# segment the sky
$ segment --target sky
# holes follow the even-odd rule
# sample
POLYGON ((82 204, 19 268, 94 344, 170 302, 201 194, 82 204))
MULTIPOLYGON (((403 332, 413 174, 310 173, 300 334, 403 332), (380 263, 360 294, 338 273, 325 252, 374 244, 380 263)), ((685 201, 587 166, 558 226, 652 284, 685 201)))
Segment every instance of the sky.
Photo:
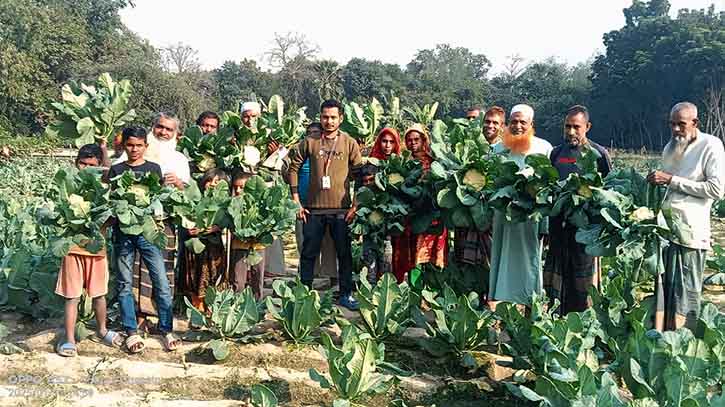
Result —
MULTIPOLYGON (((442 43, 466 47, 473 52, 485 54, 493 64, 493 72, 500 71, 511 55, 519 55, 529 62, 542 60, 553 55, 563 62, 574 64, 585 61, 604 50, 602 35, 625 25, 622 9, 631 5, 631 0, 518 0, 496 1, 431 0, 303 1, 281 0, 234 1, 206 0, 202 2, 185 0, 134 0, 135 7, 122 10, 121 17, 126 26, 155 46, 160 47, 181 43, 195 48, 203 67, 209 69, 217 68, 226 60, 239 61, 245 58, 257 60, 264 69, 270 67, 263 61, 265 52, 272 48, 275 33, 298 32, 320 47, 319 58, 335 60, 342 63, 357 57, 405 66, 419 50, 432 48, 442 43)), ((725 10, 725 0, 670 0, 672 16, 681 8, 702 9, 714 3, 717 11, 725 10)))

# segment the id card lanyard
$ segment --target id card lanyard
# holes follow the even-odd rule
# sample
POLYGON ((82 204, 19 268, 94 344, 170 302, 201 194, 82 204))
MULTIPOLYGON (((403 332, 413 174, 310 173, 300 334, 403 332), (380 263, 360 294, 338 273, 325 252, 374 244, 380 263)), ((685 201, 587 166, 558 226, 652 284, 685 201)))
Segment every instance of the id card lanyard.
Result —
POLYGON ((324 174, 322 178, 322 189, 331 189, 331 179, 329 175, 329 168, 331 163, 332 157, 335 153, 336 144, 339 138, 339 133, 335 138, 332 147, 328 152, 325 162, 324 167, 324 174))

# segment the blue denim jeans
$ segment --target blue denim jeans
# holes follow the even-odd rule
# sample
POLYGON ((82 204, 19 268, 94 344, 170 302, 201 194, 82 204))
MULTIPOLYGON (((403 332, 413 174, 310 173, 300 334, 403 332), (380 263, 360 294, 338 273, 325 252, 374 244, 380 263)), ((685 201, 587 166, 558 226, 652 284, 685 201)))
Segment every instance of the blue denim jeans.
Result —
POLYGON ((114 231, 114 240, 115 264, 117 273, 118 299, 121 312, 122 325, 129 335, 137 332, 137 323, 134 297, 132 292, 134 255, 137 249, 143 262, 147 268, 152 281, 153 291, 153 299, 156 304, 159 320, 158 327, 162 334, 173 331, 172 297, 164 264, 162 249, 150 243, 141 235, 126 235, 116 227, 114 231))
POLYGON ((325 235, 325 227, 329 226, 330 233, 334 242, 338 263, 339 288, 341 297, 351 295, 353 286, 352 279, 352 266, 351 243, 348 226, 343 215, 333 215, 309 214, 303 228, 303 237, 302 252, 300 258, 300 276, 301 282, 312 288, 315 264, 320 255, 322 241, 325 235))

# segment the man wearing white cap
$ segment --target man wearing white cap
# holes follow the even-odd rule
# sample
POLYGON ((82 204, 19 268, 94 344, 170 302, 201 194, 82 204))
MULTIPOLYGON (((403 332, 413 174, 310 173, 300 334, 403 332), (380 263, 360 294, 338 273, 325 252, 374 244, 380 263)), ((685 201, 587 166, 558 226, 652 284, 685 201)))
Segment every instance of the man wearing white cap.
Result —
MULTIPOLYGON (((264 262, 265 266, 264 275, 270 276, 281 275, 286 271, 283 245, 279 239, 275 239, 269 247, 264 250, 264 262)), ((261 113, 261 105, 257 102, 248 101, 243 103, 241 109, 241 118, 243 125, 256 132, 256 121, 261 113)), ((272 170, 281 171, 281 162, 286 156, 286 150, 285 154, 279 159, 272 160, 268 158, 262 165, 267 167, 272 170), (272 168, 267 165, 268 162, 273 162, 272 168)), ((272 140, 267 147, 267 154, 272 156, 279 148, 279 144, 272 140)))
MULTIPOLYGON (((488 296, 491 307, 498 301, 529 305, 532 294, 543 292, 542 273, 542 236, 547 231, 547 220, 537 221, 512 222, 507 220, 505 214, 496 210, 492 224, 492 236, 491 265, 488 296)), ((533 154, 543 154, 548 158, 553 148, 549 142, 535 136, 533 125, 534 111, 529 105, 520 104, 513 107, 510 114, 508 127, 504 130, 503 141, 494 145, 494 151, 505 156, 507 160, 516 162, 520 168, 524 168, 526 156, 533 154)))
POLYGON ((242 104, 241 111, 241 119, 243 124, 248 128, 252 128, 255 121, 261 113, 261 105, 257 102, 253 102, 249 101, 242 104))

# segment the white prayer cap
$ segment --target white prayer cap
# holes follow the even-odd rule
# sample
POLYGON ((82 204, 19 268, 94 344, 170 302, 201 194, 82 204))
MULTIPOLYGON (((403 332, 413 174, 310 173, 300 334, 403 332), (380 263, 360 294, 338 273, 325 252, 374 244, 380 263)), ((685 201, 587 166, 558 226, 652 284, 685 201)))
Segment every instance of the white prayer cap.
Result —
POLYGON ((532 107, 528 105, 524 104, 516 104, 511 110, 509 118, 510 117, 512 116, 516 113, 521 113, 530 120, 533 120, 534 116, 534 111, 532 107))
POLYGON ((243 102, 241 112, 252 111, 259 113, 261 112, 261 107, 259 103, 257 102, 253 102, 249 101, 251 102, 243 102))

